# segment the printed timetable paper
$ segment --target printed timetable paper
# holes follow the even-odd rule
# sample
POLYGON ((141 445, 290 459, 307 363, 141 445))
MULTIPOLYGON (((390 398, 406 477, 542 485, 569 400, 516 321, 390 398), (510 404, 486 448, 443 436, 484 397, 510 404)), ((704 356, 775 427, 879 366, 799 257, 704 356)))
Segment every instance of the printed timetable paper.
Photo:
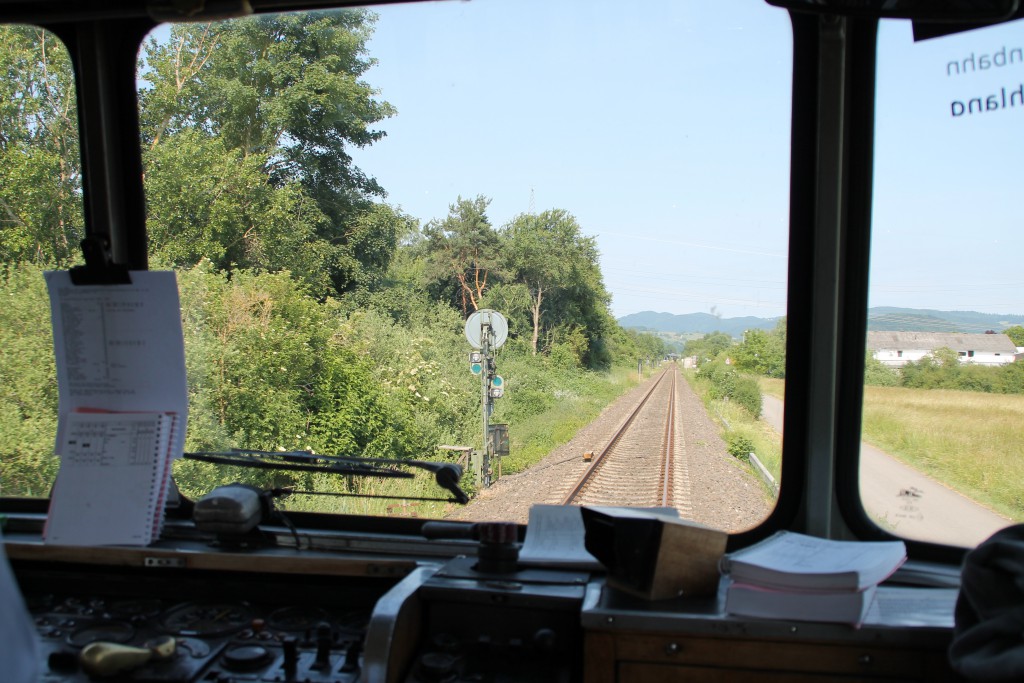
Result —
POLYGON ((45 542, 67 545, 147 545, 158 537, 163 518, 163 508, 169 481, 171 445, 175 440, 176 416, 168 413, 75 412, 70 414, 65 429, 65 441, 58 446, 61 462, 51 497, 49 512, 43 535, 45 542))
POLYGON ((50 299, 59 395, 56 448, 57 454, 65 440, 69 415, 83 409, 118 411, 169 412, 177 415, 177 438, 171 449, 176 457, 180 455, 187 421, 188 400, 180 306, 175 274, 169 271, 131 271, 131 284, 105 285, 73 285, 68 271, 50 271, 45 273, 50 299))

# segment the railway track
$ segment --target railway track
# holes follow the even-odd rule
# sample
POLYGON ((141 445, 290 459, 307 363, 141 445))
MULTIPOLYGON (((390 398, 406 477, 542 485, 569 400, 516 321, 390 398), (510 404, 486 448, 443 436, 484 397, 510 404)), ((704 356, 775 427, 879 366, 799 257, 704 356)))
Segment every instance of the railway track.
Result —
POLYGON ((691 503, 685 448, 677 422, 677 403, 679 371, 673 362, 659 376, 601 450, 595 453, 590 465, 564 496, 563 504, 674 507, 684 516, 689 516, 691 503))

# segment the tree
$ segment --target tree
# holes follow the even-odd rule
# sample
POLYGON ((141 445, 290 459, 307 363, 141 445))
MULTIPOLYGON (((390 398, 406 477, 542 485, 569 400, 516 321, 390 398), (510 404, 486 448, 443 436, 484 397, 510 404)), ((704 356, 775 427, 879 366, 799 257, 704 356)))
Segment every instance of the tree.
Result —
POLYGON ((441 221, 431 221, 425 226, 424 231, 429 272, 428 276, 442 295, 446 294, 453 299, 451 303, 461 309, 464 316, 479 309, 481 301, 497 270, 500 244, 498 233, 493 228, 485 213, 491 200, 479 195, 474 199, 470 200, 459 197, 455 203, 449 206, 449 215, 441 221))
POLYGON ((344 254, 347 261, 344 268, 340 262, 334 269, 349 283, 348 290, 361 289, 375 290, 386 282, 391 263, 397 252, 397 245, 400 238, 417 230, 418 225, 415 219, 386 204, 376 203, 357 215, 346 227, 345 240, 349 250, 344 254))
POLYGON ((533 353, 537 354, 542 331, 548 331, 554 344, 560 335, 564 343, 581 333, 587 348, 578 350, 581 362, 588 355, 592 341, 603 335, 608 328, 607 309, 610 298, 603 285, 595 239, 583 236, 576 218, 563 209, 551 209, 538 214, 522 214, 513 219, 505 229, 505 260, 508 265, 511 280, 524 286, 529 294, 529 311, 532 330, 531 346, 533 353))
POLYGON ((758 382, 753 378, 738 371, 735 365, 727 365, 723 359, 717 359, 702 365, 699 369, 699 377, 710 384, 709 396, 714 399, 728 399, 734 401, 745 408, 755 418, 760 417, 762 408, 762 398, 758 382))
POLYGON ((57 419, 58 394, 51 328, 49 324, 49 303, 41 268, 32 263, 4 267, 0 277, 0 291, 5 305, 0 310, 0 454, 0 496, 47 496, 60 462, 53 453, 57 419))
POLYGON ((1003 334, 1006 334, 1017 347, 1024 347, 1024 326, 1019 325, 1015 325, 1003 330, 1003 334))
POLYGON ((337 12, 265 16, 207 24, 174 25, 167 41, 150 40, 146 45, 141 100, 142 135, 146 148, 147 198, 151 197, 149 219, 153 250, 176 265, 190 266, 206 255, 220 268, 287 269, 306 282, 319 297, 378 283, 395 249, 401 215, 372 201, 385 195, 379 184, 354 166, 347 148, 368 146, 385 135, 371 126, 395 113, 393 106, 377 98, 378 93, 360 79, 373 62, 365 53, 375 16, 361 9, 337 12))
POLYGON ((721 353, 734 345, 734 341, 732 337, 725 333, 716 331, 705 335, 700 339, 687 341, 684 350, 684 354, 688 356, 696 356, 698 364, 701 364, 713 360, 721 353))
MULTIPOLYGON (((372 364, 370 349, 380 357, 384 345, 363 346, 358 323, 344 318, 336 301, 319 303, 307 295, 288 274, 237 270, 230 274, 214 271, 206 262, 180 273, 190 402, 190 425, 186 446, 187 450, 223 450, 236 447, 405 458, 429 451, 436 442, 434 415, 422 416, 425 408, 444 404, 443 396, 460 394, 430 385, 430 389, 411 396, 405 385, 388 385, 377 377, 389 375, 372 364)), ((277 487, 297 482, 296 475, 285 473, 240 475, 231 471, 213 472, 189 463, 190 491, 225 482, 217 477, 246 477, 246 482, 277 487)), ((444 328, 451 343, 457 340, 451 319, 444 319, 444 328)), ((426 362, 400 379, 428 374, 426 362)), ((469 411, 449 411, 459 416, 469 411)))
POLYGON ((866 350, 865 357, 864 384, 866 385, 891 387, 900 385, 900 374, 898 370, 889 367, 876 358, 870 350, 866 350))
POLYGON ((948 370, 955 371, 961 367, 959 353, 955 350, 949 347, 941 347, 934 350, 931 354, 936 360, 939 365, 948 370))
POLYGON ((772 378, 785 378, 786 323, 785 318, 781 318, 777 324, 775 329, 769 332, 759 329, 753 329, 745 331, 743 340, 732 353, 738 367, 772 378))
POLYGON ((148 236, 155 261, 182 268, 190 268, 205 259, 218 270, 255 269, 270 271, 287 270, 306 283, 314 294, 322 296, 334 289, 328 266, 333 251, 317 237, 317 230, 327 219, 297 182, 277 187, 267 182, 262 155, 243 156, 239 151, 225 148, 222 140, 205 136, 195 131, 184 131, 165 138, 162 143, 145 154, 147 169, 148 236))
POLYGON ((65 266, 78 259, 79 243, 84 235, 80 161, 73 80, 69 53, 53 35, 41 29, 24 26, 0 26, 0 68, 4 74, 0 81, 0 257, 4 262, 29 261, 55 266, 65 266))
POLYGON ((671 350, 669 344, 655 333, 631 329, 624 329, 619 326, 614 335, 614 339, 616 343, 616 353, 626 359, 631 357, 656 361, 665 357, 671 350))
POLYGON ((582 240, 578 225, 573 217, 565 211, 556 209, 537 214, 522 214, 513 219, 506 229, 507 259, 515 280, 526 288, 529 296, 529 311, 532 327, 531 349, 536 355, 546 295, 553 295, 557 289, 564 289, 577 281, 581 275, 574 271, 578 269, 579 252, 587 246, 582 240))

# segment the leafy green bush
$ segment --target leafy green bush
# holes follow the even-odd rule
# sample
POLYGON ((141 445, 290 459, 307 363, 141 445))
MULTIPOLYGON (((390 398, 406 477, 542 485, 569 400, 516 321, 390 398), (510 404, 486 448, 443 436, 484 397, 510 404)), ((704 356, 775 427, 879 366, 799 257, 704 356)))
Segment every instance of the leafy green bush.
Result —
POLYGON ((1024 363, 1016 362, 998 366, 987 366, 960 362, 955 351, 947 348, 935 351, 934 356, 926 356, 918 361, 908 363, 900 369, 900 386, 919 389, 947 389, 991 393, 1024 394, 1024 363))
POLYGON ((762 408, 762 399, 759 384, 752 378, 738 374, 734 381, 733 392, 731 398, 742 406, 755 418, 760 417, 762 408))
POLYGON ((775 329, 771 331, 752 329, 745 331, 743 342, 730 350, 730 354, 738 368, 772 378, 785 378, 786 319, 782 317, 777 324, 775 329))
POLYGON ((760 388, 756 380, 740 373, 736 370, 722 361, 717 360, 713 362, 701 365, 699 369, 700 376, 710 383, 709 396, 715 400, 727 399, 734 401, 745 408, 755 418, 761 415, 761 395, 760 388))
POLYGON ((865 385, 878 386, 898 386, 900 382, 900 374, 897 370, 888 367, 883 363, 875 358, 872 353, 868 350, 865 361, 864 380, 865 385))
POLYGON ((53 450, 57 411, 56 365, 54 361, 49 306, 43 278, 43 268, 32 264, 5 267, 0 275, 0 293, 3 297, 3 305, 0 309, 0 455, 0 496, 44 496, 48 494, 59 465, 53 450))
POLYGON ((730 431, 725 434, 725 439, 727 446, 727 451, 735 458, 745 461, 749 460, 749 456, 754 450, 754 444, 752 440, 745 435, 735 432, 730 431))
POLYGON ((696 356, 700 364, 709 362, 734 345, 734 340, 730 335, 720 332, 712 332, 697 340, 690 340, 686 342, 683 353, 687 356, 696 356))

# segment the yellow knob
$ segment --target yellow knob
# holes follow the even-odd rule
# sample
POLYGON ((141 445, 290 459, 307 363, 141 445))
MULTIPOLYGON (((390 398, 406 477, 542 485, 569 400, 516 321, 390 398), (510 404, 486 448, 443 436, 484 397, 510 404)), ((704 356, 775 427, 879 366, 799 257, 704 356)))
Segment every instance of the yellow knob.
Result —
POLYGON ((124 671, 136 668, 148 662, 153 656, 153 651, 147 648, 142 648, 113 643, 95 642, 84 647, 80 654, 80 660, 83 670, 90 675, 100 677, 109 676, 124 671))
POLYGON ((146 643, 145 647, 137 647, 105 642, 95 642, 83 647, 79 657, 83 670, 91 676, 103 677, 140 667, 153 659, 166 659, 175 655, 176 641, 172 636, 161 636, 146 643))

